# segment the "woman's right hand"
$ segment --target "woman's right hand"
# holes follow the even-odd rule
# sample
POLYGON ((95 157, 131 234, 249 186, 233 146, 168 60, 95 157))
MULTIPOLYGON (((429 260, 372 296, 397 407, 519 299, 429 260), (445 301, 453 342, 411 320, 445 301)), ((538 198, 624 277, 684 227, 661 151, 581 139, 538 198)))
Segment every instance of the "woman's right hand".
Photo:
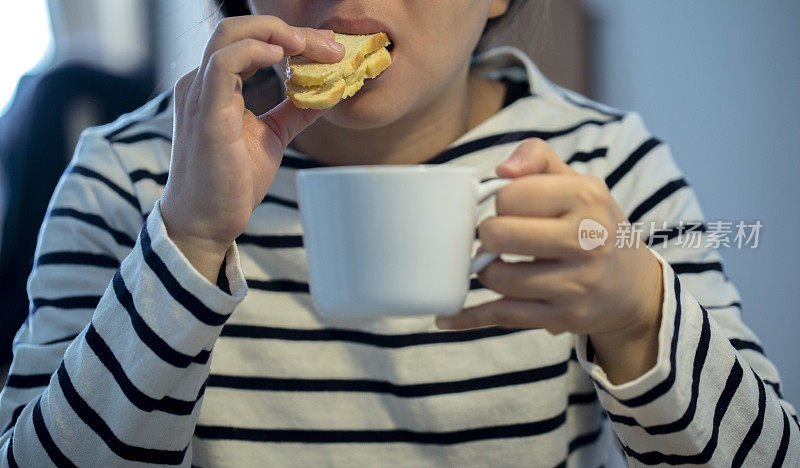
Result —
POLYGON ((265 114, 257 116, 245 108, 241 83, 260 68, 275 65, 287 55, 301 54, 317 62, 334 63, 344 58, 344 47, 334 42, 332 31, 293 27, 273 16, 257 15, 227 18, 219 23, 207 44, 200 66, 180 78, 175 84, 175 105, 172 150, 168 180, 159 206, 170 238, 199 272, 214 282, 227 249, 248 224, 253 211, 263 199, 277 172, 285 148, 296 135, 320 116, 325 111, 298 109, 287 99, 265 114))

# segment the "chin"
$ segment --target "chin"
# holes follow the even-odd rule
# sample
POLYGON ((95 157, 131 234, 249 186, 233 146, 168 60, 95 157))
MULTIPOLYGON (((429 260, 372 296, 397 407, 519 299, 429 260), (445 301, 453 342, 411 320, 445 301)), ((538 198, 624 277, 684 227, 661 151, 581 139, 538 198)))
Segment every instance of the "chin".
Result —
POLYGON ((321 118, 336 126, 356 130, 364 130, 384 127, 393 123, 401 118, 408 110, 410 104, 402 94, 395 94, 387 81, 380 82, 380 75, 375 81, 367 80, 361 90, 354 95, 339 102, 332 108, 323 114, 321 118))

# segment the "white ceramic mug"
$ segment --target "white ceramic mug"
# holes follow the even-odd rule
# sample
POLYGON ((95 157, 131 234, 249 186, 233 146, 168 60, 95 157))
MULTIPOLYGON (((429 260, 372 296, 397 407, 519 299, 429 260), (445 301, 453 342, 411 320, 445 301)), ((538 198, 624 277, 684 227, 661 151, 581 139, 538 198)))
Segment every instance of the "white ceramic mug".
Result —
POLYGON ((310 290, 314 305, 321 316, 332 318, 370 317, 392 315, 452 314, 462 310, 469 287, 469 275, 480 270, 497 258, 497 254, 485 251, 470 260, 476 224, 477 205, 508 183, 510 179, 494 178, 481 183, 477 167, 417 164, 413 165, 372 165, 327 167, 297 170, 296 179, 304 242, 308 261, 310 290))

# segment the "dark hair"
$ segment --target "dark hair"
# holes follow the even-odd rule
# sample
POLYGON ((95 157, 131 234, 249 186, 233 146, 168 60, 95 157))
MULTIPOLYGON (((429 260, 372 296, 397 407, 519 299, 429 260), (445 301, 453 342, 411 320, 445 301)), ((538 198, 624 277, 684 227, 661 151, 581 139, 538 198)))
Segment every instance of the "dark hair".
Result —
MULTIPOLYGON (((500 31, 510 32, 513 28, 511 23, 516 23, 519 17, 520 12, 525 4, 537 3, 537 0, 509 0, 509 8, 505 14, 496 18, 490 18, 487 22, 483 32, 474 52, 478 52, 484 50, 487 44, 487 38, 497 37, 500 31)), ((235 16, 242 16, 251 14, 247 0, 215 0, 222 15, 226 17, 235 16)))

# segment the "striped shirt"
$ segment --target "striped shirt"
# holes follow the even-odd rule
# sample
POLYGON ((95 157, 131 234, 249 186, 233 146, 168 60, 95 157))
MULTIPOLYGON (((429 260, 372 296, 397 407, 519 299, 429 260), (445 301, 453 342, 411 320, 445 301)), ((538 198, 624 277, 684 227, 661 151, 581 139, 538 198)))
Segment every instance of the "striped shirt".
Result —
MULTIPOLYGON (((600 466, 623 452, 629 463, 758 466, 800 465, 800 428, 794 408, 781 397, 778 373, 741 317, 742 307, 737 289, 724 273, 720 255, 711 247, 688 248, 680 242, 681 224, 689 221, 703 240, 709 235, 694 192, 683 178, 667 146, 649 133, 638 115, 608 108, 550 83, 520 50, 505 46, 486 52, 474 66, 486 77, 514 82, 525 91, 493 116, 466 133, 426 163, 476 167, 487 179, 523 138, 542 137, 575 171, 602 177, 630 222, 640 222, 662 267, 664 293, 657 365, 635 381, 613 386, 595 361, 585 336, 491 327, 465 331, 438 331, 431 316, 380 318, 338 323, 318 317, 312 307, 294 179, 297 169, 320 165, 297 151, 287 149, 273 184, 245 231, 228 250, 217 285, 200 276, 167 236, 157 203, 167 179, 171 144, 172 102, 169 92, 109 125, 85 130, 71 164, 59 182, 38 239, 34 268, 28 283, 31 312, 15 338, 13 366, 0 399, 0 466, 110 466, 114 465, 277 466, 600 466)), ((466 306, 500 297, 472 277, 466 306)), ((492 198, 479 205, 478 220, 495 215, 492 198)))

